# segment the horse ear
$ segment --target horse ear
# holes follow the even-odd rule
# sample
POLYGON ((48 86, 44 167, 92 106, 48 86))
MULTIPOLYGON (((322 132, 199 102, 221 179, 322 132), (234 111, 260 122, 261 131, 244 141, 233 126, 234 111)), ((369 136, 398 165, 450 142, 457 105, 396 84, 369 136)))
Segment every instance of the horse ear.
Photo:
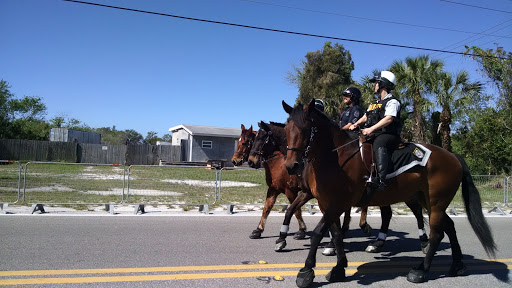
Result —
POLYGON ((252 134, 253 129, 252 124, 248 130, 249 135, 251 132, 252 134))
POLYGON ((259 126, 266 131, 269 132, 267 131, 271 131, 271 128, 268 126, 269 125, 263 122, 260 123, 263 125, 259 126))
POLYGON ((245 127, 242 123, 241 125, 241 130, 243 131, 247 129, 245 127))
POLYGON ((309 103, 307 107, 309 108, 307 108, 308 112, 309 112, 313 111, 315 107, 315 99, 312 99, 310 103, 309 103))
POLYGON ((294 107, 289 106, 283 99, 282 101, 282 105, 285 111, 289 114, 292 112, 293 108, 294 107))

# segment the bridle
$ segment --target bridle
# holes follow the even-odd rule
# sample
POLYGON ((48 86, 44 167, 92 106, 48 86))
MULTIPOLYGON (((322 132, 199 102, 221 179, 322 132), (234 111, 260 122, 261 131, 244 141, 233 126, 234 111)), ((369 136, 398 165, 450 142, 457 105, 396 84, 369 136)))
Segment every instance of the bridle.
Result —
POLYGON ((249 137, 249 143, 248 143, 244 152, 235 151, 235 153, 239 155, 242 154, 243 161, 247 161, 250 152, 254 141, 254 134, 251 134, 252 137, 249 137))
POLYGON ((318 132, 318 128, 316 126, 312 126, 310 130, 310 135, 306 148, 291 147, 287 146, 286 149, 288 151, 294 151, 299 153, 302 152, 301 159, 307 159, 308 154, 311 147, 311 143, 313 139, 316 132, 318 132))
POLYGON ((272 161, 278 159, 286 157, 287 156, 280 156, 268 158, 265 155, 264 148, 270 143, 275 147, 277 147, 278 146, 273 136, 273 135, 272 131, 266 131, 267 133, 265 140, 261 146, 259 151, 253 152, 253 154, 255 154, 262 158, 263 159, 262 161, 263 163, 272 161))

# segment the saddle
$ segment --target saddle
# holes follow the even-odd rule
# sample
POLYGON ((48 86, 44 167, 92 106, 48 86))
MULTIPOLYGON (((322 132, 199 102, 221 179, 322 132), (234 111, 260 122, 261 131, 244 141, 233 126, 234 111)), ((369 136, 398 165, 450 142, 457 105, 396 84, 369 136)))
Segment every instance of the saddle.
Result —
MULTIPOLYGON (((421 166, 426 166, 431 153, 431 150, 420 144, 414 143, 401 143, 397 148, 397 149, 392 152, 389 167, 388 174, 386 178, 387 179, 395 177, 401 174, 411 168, 418 165, 421 166)), ((363 144, 361 150, 361 155, 364 163, 371 173, 373 171, 375 166, 373 156, 372 145, 364 142, 362 138, 360 139, 363 144)))

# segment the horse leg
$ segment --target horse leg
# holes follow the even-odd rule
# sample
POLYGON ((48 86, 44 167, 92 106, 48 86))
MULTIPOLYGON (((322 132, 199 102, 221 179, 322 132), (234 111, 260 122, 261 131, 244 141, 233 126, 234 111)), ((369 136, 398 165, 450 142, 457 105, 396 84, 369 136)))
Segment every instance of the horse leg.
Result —
MULTIPOLYGON (((330 242, 325 246, 323 251, 321 253, 325 256, 332 256, 336 255, 336 251, 332 233, 330 233, 330 242)), ((343 238, 345 236, 346 232, 348 232, 351 219, 351 209, 346 210, 345 212, 343 224, 341 228, 341 233, 343 234, 343 238)))
POLYGON ((339 282, 345 280, 345 269, 348 265, 348 263, 344 249, 343 234, 338 217, 331 226, 330 230, 335 247, 338 252, 337 255, 337 263, 326 276, 326 280, 330 282, 339 282))
POLYGON ((363 207, 361 207, 361 215, 359 225, 360 227, 367 236, 371 236, 372 234, 372 228, 367 222, 368 205, 363 207))
MULTIPOLYGON (((305 238, 306 234, 305 232, 307 228, 305 223, 302 217, 302 208, 301 210, 302 204, 300 207, 296 206, 294 207, 293 211, 295 211, 294 214, 298 222, 299 226, 299 231, 295 233, 294 237, 293 238, 297 240, 301 240, 305 238)), ((291 204, 294 204, 293 203, 298 196, 298 192, 294 192, 287 188, 286 187, 285 194, 291 204)))
POLYGON ((390 206, 382 206, 381 208, 380 206, 381 214, 381 222, 382 220, 381 228, 378 235, 377 240, 372 243, 369 244, 365 251, 371 253, 376 253, 380 252, 385 243, 391 218, 392 218, 392 210, 390 206))
MULTIPOLYGON (((276 244, 275 251, 282 251, 286 246, 286 238, 288 233, 289 227, 291 220, 293 214, 296 209, 299 209, 313 197, 311 193, 302 192, 298 194, 298 195, 286 211, 285 216, 283 223, 281 227, 279 238, 276 240, 276 244)), ((305 225, 304 228, 305 230, 305 225)))
POLYGON ((407 280, 414 283, 421 283, 427 281, 427 274, 430 269, 433 258, 441 242, 444 237, 444 228, 445 224, 444 215, 446 215, 443 209, 437 209, 437 207, 432 207, 430 215, 430 233, 429 248, 423 260, 417 267, 412 269, 407 276, 407 280))
POLYGON ((426 254, 428 250, 429 244, 428 236, 427 236, 424 225, 425 224, 423 214, 423 209, 421 205, 416 201, 412 201, 410 202, 406 202, 406 204, 411 210, 415 216, 417 221, 419 237, 420 241, 420 245, 423 253, 426 254))
POLYGON ((463 257, 460 245, 458 241, 454 224, 452 219, 445 213, 444 219, 445 221, 445 231, 448 236, 451 245, 453 262, 450 268, 449 273, 450 276, 460 276, 464 274, 466 268, 462 261, 462 257, 463 257))
POLYGON ((256 239, 261 238, 261 234, 264 230, 265 224, 269 214, 271 210, 274 205, 279 192, 269 187, 267 191, 267 195, 266 199, 258 227, 253 231, 249 237, 251 239, 256 239))
POLYGON ((315 277, 313 268, 316 266, 316 254, 319 245, 325 233, 330 225, 329 221, 325 214, 324 215, 319 222, 313 231, 310 240, 311 244, 307 258, 305 262, 305 266, 299 270, 299 273, 297 274, 296 285, 299 287, 309 287, 313 281, 314 277, 315 277))

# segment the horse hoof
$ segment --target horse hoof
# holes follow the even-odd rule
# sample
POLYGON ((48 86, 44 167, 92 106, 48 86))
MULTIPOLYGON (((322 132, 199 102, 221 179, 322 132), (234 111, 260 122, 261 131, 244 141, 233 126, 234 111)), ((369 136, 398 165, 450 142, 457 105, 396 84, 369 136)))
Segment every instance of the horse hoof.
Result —
POLYGON ((334 267, 333 267, 331 271, 326 275, 326 280, 331 283, 344 281, 343 280, 347 277, 345 277, 345 269, 341 268, 341 269, 334 267))
POLYGON ((384 245, 385 241, 380 239, 371 244, 369 244, 365 250, 366 252, 371 253, 377 253, 381 251, 381 249, 384 245))
POLYGON ((262 230, 257 229, 253 231, 252 231, 251 235, 248 237, 251 239, 257 239, 261 238, 261 236, 262 230))
POLYGON ((363 231, 367 236, 371 236, 372 234, 372 227, 367 223, 365 223, 361 228, 363 231))
MULTIPOLYGON (((275 251, 278 252, 282 251, 286 246, 287 245, 286 240, 284 240, 279 242, 276 241, 275 251)), ((279 239, 277 240, 279 241, 279 239)))
POLYGON ((326 256, 334 256, 336 255, 336 251, 335 248, 327 248, 329 247, 325 248, 324 249, 322 252, 323 255, 326 256))
POLYGON ((312 284, 313 280, 315 277, 314 271, 313 269, 304 267, 305 268, 300 269, 298 275, 297 273, 296 285, 299 287, 303 288, 308 287, 312 284))
POLYGON ((426 273, 422 270, 412 269, 407 276, 407 280, 410 282, 415 283, 421 283, 426 282, 426 273))
POLYGON ((449 276, 455 277, 464 275, 467 268, 466 267, 462 262, 457 262, 459 263, 453 263, 449 271, 449 276))
POLYGON ((421 242, 421 247, 423 254, 427 254, 429 247, 430 246, 428 241, 426 242, 421 242))
POLYGON ((293 237, 293 239, 297 240, 301 240, 305 239, 306 235, 306 234, 305 230, 299 230, 298 233, 297 231, 293 237))

